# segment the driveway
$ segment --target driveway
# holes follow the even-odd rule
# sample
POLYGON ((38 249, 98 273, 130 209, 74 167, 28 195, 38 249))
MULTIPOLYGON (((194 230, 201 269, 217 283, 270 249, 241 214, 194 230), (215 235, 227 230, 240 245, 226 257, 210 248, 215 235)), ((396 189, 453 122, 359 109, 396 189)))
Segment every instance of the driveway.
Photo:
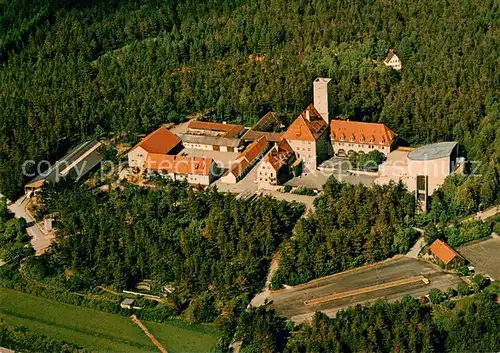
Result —
POLYGON ((8 206, 9 210, 14 214, 17 219, 23 217, 27 222, 27 226, 26 230, 28 234, 32 237, 31 242, 36 252, 36 255, 40 255, 45 252, 45 251, 51 243, 55 236, 53 232, 47 233, 44 232, 39 224, 35 222, 34 218, 31 215, 26 208, 30 200, 25 196, 23 196, 15 202, 8 206))

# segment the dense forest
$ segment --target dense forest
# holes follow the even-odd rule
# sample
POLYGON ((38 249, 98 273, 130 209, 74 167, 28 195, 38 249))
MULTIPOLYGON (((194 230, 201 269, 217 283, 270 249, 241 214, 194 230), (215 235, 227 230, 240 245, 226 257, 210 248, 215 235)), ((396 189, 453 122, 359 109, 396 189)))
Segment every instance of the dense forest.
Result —
POLYGON ((482 2, 433 0, 415 2, 404 0, 390 2, 371 0, 262 1, 232 0, 211 1, 91 0, 37 1, 35 5, 25 0, 0 3, 0 187, 3 194, 11 198, 23 190, 22 162, 27 159, 54 159, 77 141, 92 135, 145 132, 166 121, 176 121, 187 114, 199 112, 211 113, 214 119, 250 123, 269 110, 292 115, 302 110, 311 100, 311 81, 318 76, 333 77, 334 115, 361 120, 386 122, 404 140, 413 144, 457 138, 469 159, 483 161, 485 176, 497 191, 486 198, 498 200, 498 168, 500 155, 498 91, 500 87, 498 66, 500 31, 500 12, 498 0, 486 0, 482 2), (389 48, 396 48, 403 61, 403 71, 397 72, 380 64, 389 48))
POLYGON ((0 259, 8 263, 17 265, 26 257, 34 254, 34 250, 30 242, 30 236, 25 232, 26 224, 26 220, 23 218, 17 219, 8 209, 5 198, 0 198, 0 259))
POLYGON ((280 287, 284 284, 295 285, 312 279, 388 258, 392 255, 408 251, 416 237, 416 233, 411 227, 415 212, 415 200, 402 184, 397 185, 369 187, 338 182, 335 178, 331 177, 324 186, 323 193, 315 199, 315 212, 300 220, 295 230, 294 237, 287 241, 281 252, 280 265, 272 283, 275 288, 280 287))
POLYGON ((130 186, 125 189, 96 194, 85 188, 57 184, 46 187, 40 195, 44 205, 38 211, 39 215, 57 214, 57 242, 46 255, 27 264, 25 270, 41 278, 59 279, 68 289, 75 290, 91 289, 97 285, 110 285, 120 289, 134 288, 139 281, 149 278, 161 292, 164 285, 172 285, 175 289, 172 299, 181 312, 187 308, 192 321, 212 321, 220 314, 224 305, 234 298, 244 294, 251 296, 262 288, 270 261, 279 246, 290 234, 303 209, 300 204, 283 202, 269 197, 259 198, 253 201, 236 200, 234 196, 221 194, 214 190, 195 191, 184 184, 166 182, 161 188, 153 189, 130 186))
POLYGON ((237 321, 237 329, 226 324, 223 328, 224 335, 218 348, 219 352, 227 352, 227 338, 234 337, 242 342, 241 353, 260 352, 272 353, 285 352, 289 353, 376 352, 491 352, 500 350, 500 304, 496 301, 497 295, 487 292, 457 301, 445 301, 438 305, 429 306, 411 297, 405 297, 400 302, 390 303, 381 300, 368 307, 356 306, 340 312, 333 318, 329 318, 323 313, 316 313, 310 325, 302 325, 295 327, 282 318, 271 306, 265 307, 253 308, 241 315, 237 321))

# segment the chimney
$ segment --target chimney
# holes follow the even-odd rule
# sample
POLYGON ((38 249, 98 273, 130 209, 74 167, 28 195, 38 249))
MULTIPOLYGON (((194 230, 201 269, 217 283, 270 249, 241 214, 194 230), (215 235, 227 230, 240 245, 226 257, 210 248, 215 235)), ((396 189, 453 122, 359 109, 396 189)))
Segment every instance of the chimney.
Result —
POLYGON ((308 107, 305 112, 306 112, 306 120, 310 121, 310 111, 308 107))
POLYGON ((329 96, 331 92, 331 78, 316 78, 313 84, 313 102, 314 106, 325 122, 329 125, 329 114, 331 110, 331 101, 329 96))

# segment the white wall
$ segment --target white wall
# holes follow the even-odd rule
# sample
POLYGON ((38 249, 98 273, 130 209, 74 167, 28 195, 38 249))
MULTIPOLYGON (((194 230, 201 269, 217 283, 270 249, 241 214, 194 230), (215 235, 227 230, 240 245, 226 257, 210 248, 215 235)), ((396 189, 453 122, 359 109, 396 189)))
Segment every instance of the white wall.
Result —
POLYGON ((264 161, 259 164, 257 175, 257 183, 259 189, 272 189, 277 183, 277 173, 272 166, 270 162, 264 161))
POLYGON ((316 146, 316 142, 311 141, 291 140, 287 140, 293 150, 297 156, 297 158, 303 161, 304 172, 312 172, 316 170, 317 166, 316 146))
POLYGON ((143 148, 139 146, 128 153, 128 158, 129 166, 132 167, 139 168, 143 168, 147 159, 148 155, 147 151, 143 149, 143 148))
POLYGON ((213 146, 212 145, 200 144, 191 143, 183 142, 184 147, 186 148, 202 150, 207 150, 211 151, 213 150, 213 146))
POLYGON ((361 152, 368 153, 376 150, 382 153, 386 156, 388 156, 390 152, 390 146, 386 146, 374 144, 372 145, 347 142, 340 142, 332 141, 332 146, 336 155, 337 155, 339 150, 343 149, 347 155, 350 149, 355 152, 361 152), (374 148, 370 148, 371 145, 374 148))

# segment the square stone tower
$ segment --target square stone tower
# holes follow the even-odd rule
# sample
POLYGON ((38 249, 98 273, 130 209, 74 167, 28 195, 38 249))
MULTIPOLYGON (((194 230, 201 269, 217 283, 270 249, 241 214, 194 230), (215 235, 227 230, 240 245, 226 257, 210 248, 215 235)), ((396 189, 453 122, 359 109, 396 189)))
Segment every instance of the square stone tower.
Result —
POLYGON ((331 92, 331 78, 315 78, 313 85, 313 104, 316 109, 328 125, 330 121, 329 114, 331 110, 331 100, 329 96, 331 92))

